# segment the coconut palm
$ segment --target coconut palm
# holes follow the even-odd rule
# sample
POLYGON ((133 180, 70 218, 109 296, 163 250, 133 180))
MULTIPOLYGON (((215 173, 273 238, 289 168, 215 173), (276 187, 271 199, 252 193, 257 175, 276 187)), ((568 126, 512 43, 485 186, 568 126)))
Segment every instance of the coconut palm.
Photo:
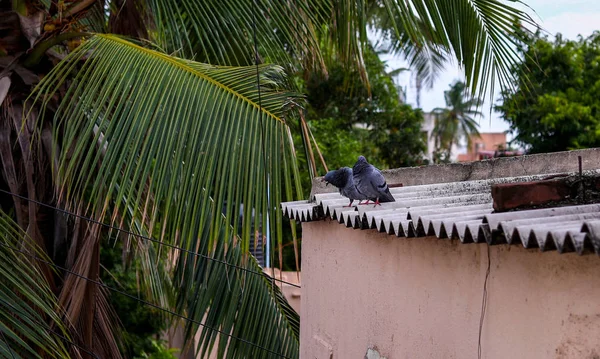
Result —
POLYGON ((299 318, 249 252, 249 242, 262 235, 281 247, 283 218, 277 209, 281 201, 297 199, 301 191, 290 125, 296 122, 303 100, 288 75, 298 72, 318 71, 325 74, 328 55, 359 71, 368 87, 361 54, 367 43, 366 29, 374 8, 384 7, 388 10, 380 16, 394 33, 394 46, 427 74, 427 61, 440 61, 436 54, 456 58, 463 66, 471 89, 484 93, 491 75, 508 84, 510 66, 519 58, 510 47, 513 21, 530 21, 522 12, 495 0, 426 1, 268 0, 146 0, 76 0, 70 1, 16 0, 0 4, 0 171, 0 286, 0 352, 3 357, 81 357, 120 358, 118 324, 107 299, 109 295, 122 295, 100 283, 100 242, 110 240, 124 247, 124 257, 140 275, 140 294, 147 303, 176 312, 175 316, 165 314, 165 320, 184 317, 186 339, 198 337, 197 352, 218 351, 219 357, 298 357, 299 318))
POLYGON ((443 158, 449 159, 452 147, 459 144, 465 138, 470 149, 472 138, 480 136, 478 129, 478 124, 473 117, 483 115, 478 109, 483 101, 480 98, 469 95, 468 90, 463 82, 457 81, 450 85, 450 90, 444 92, 446 108, 436 108, 432 111, 435 117, 435 121, 434 128, 431 135, 435 142, 435 146, 437 150, 443 158))

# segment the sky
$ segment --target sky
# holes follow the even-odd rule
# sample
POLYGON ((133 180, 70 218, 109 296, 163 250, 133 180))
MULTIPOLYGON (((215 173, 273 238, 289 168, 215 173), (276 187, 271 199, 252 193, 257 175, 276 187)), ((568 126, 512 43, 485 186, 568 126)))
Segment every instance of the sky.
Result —
MULTIPOLYGON (((585 37, 591 35, 594 30, 600 30, 600 0, 523 0, 527 5, 532 8, 535 12, 522 5, 516 5, 521 9, 527 11, 538 24, 552 35, 559 32, 567 39, 576 39, 579 34, 585 37)), ((464 80, 464 76, 458 66, 450 64, 438 78, 432 90, 422 90, 420 104, 424 111, 429 111, 437 107, 445 107, 444 92, 449 88, 449 84, 459 79, 464 80)), ((490 108, 492 104, 488 95, 486 95, 482 111, 485 117, 477 119, 480 125, 480 132, 498 132, 508 130, 510 126, 501 119, 498 113, 492 112, 490 117, 490 108)), ((416 91, 414 85, 410 80, 410 73, 404 73, 397 77, 398 83, 407 89, 407 102, 416 107, 416 91)), ((381 58, 387 62, 390 70, 408 66, 402 59, 387 55, 381 58)), ((497 89, 494 98, 499 98, 497 89)))

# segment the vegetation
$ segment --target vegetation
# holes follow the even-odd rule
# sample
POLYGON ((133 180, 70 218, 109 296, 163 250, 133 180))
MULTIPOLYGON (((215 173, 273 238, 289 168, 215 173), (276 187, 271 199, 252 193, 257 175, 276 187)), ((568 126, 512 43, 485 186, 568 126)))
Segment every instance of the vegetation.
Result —
POLYGON ((458 145, 463 139, 467 141, 467 145, 470 149, 471 144, 471 140, 473 136, 479 137, 478 124, 472 116, 482 116, 482 113, 477 109, 482 105, 482 100, 476 97, 469 95, 468 90, 463 82, 457 81, 450 85, 450 90, 445 91, 446 108, 437 108, 433 110, 435 117, 435 123, 432 135, 434 139, 436 149, 434 153, 434 159, 439 162, 447 162, 450 158, 451 151, 453 145, 458 145))
MULTIPOLYGON (((199 333, 196 349, 201 355, 215 349, 220 357, 298 357, 300 319, 247 250, 257 235, 267 235, 281 250, 283 233, 279 202, 303 197, 291 124, 300 123, 305 102, 290 74, 301 73, 304 79, 326 74, 333 59, 358 77, 369 92, 392 91, 389 82, 380 89, 376 70, 371 84, 364 55, 367 50, 367 23, 379 23, 390 36, 391 46, 408 57, 411 63, 428 64, 434 52, 444 59, 454 57, 464 66, 468 85, 473 93, 485 93, 487 80, 493 75, 506 83, 509 67, 518 60, 509 47, 513 37, 512 21, 529 19, 513 7, 488 0, 460 0, 460 6, 443 1, 343 1, 321 0, 278 1, 134 0, 17 0, 0 3, 0 189, 0 256, 10 267, 0 271, 0 332, 7 336, 0 341, 0 354, 17 358, 87 357, 86 350, 101 358, 119 358, 136 352, 121 331, 114 309, 130 304, 109 299, 117 296, 104 264, 115 271, 136 273, 136 292, 148 302, 186 317, 185 336, 189 340, 199 333), (120 269, 101 247, 106 240, 120 243, 124 260, 120 269)), ((367 107, 371 117, 379 117, 374 129, 395 134, 387 139, 395 143, 407 140, 420 114, 402 105, 390 118, 377 114, 378 109, 391 107, 382 99, 367 107)), ((403 153, 381 153, 381 161, 410 160, 403 153)), ((306 154, 312 152, 310 131, 301 132, 306 154)), ((307 160, 309 173, 317 174, 315 161, 307 160)), ((421 66, 419 72, 426 77, 433 67, 421 66)), ((171 353, 157 349, 155 357, 171 353)))
POLYGON ((161 343, 154 339, 161 335, 163 331, 167 329, 168 319, 166 315, 158 309, 142 305, 135 299, 138 296, 147 301, 150 299, 143 293, 139 293, 138 279, 136 267, 140 264, 139 258, 131 257, 123 260, 123 254, 128 253, 122 249, 123 243, 104 239, 101 244, 100 262, 105 270, 101 272, 100 277, 103 283, 126 293, 135 298, 127 297, 113 292, 109 294, 109 301, 118 317, 118 321, 122 328, 119 332, 121 346, 120 350, 126 358, 151 357, 161 352, 161 343))
POLYGON ((530 73, 527 77, 521 76, 516 79, 514 89, 506 89, 502 94, 503 101, 496 108, 510 125, 516 142, 525 146, 530 153, 551 152, 600 146, 600 71, 598 66, 600 59, 600 33, 596 32, 589 37, 576 40, 565 40, 559 33, 553 41, 539 32, 532 35, 524 33, 519 37, 522 41, 519 51, 523 54, 523 61, 514 67, 515 73, 522 69, 529 69, 530 73))
POLYGON ((332 168, 338 168, 342 166, 352 166, 359 155, 366 155, 370 162, 381 168, 391 168, 421 164, 425 147, 421 132, 423 117, 421 110, 417 110, 402 102, 402 93, 393 80, 394 71, 387 73, 387 65, 379 59, 378 54, 372 47, 368 47, 364 54, 366 71, 369 79, 370 93, 363 85, 358 74, 348 72, 343 66, 335 62, 328 66, 329 77, 325 78, 319 74, 313 74, 305 83, 304 89, 307 94, 309 125, 328 165, 332 168))

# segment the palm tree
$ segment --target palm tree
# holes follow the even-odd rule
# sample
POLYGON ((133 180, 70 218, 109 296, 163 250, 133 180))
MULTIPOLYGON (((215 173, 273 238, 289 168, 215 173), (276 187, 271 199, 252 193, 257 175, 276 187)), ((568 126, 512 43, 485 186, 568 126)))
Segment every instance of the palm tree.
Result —
POLYGON ((478 123, 474 120, 473 116, 482 116, 482 114, 478 109, 483 102, 480 98, 469 95, 466 85, 462 81, 457 81, 450 85, 450 90, 444 92, 446 108, 436 108, 432 111, 435 116, 435 124, 431 135, 435 142, 436 151, 441 158, 447 160, 450 158, 451 149, 453 145, 457 145, 465 138, 470 149, 472 137, 480 137, 478 129, 478 123))
POLYGON ((218 351, 221 357, 298 357, 300 319, 249 253, 249 243, 262 233, 276 245, 282 246, 282 219, 278 203, 299 197, 299 175, 290 127, 300 117, 303 100, 288 75, 298 72, 325 72, 326 57, 333 56, 347 66, 359 69, 365 85, 369 85, 361 55, 367 43, 366 28, 376 7, 388 9, 377 17, 392 31, 394 48, 409 58, 425 76, 428 62, 454 57, 464 66, 471 90, 486 93, 485 79, 494 75, 507 85, 511 67, 519 58, 511 48, 513 21, 531 22, 524 13, 494 0, 427 1, 257 0, 212 1, 202 0, 76 0, 72 1, 16 0, 0 4, 0 234, 0 353, 5 357, 81 357, 120 358, 118 326, 107 297, 119 294, 101 284, 100 241, 112 240, 121 245, 128 263, 134 259, 140 280, 140 296, 147 302, 185 317, 185 334, 189 340, 199 333, 198 352, 218 351))

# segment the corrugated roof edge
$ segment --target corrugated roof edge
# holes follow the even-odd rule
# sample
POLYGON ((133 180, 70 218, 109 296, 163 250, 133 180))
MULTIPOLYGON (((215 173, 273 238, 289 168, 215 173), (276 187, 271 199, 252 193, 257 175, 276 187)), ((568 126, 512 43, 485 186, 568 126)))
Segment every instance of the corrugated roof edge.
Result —
MULTIPOLYGON (((401 183, 406 186, 488 179, 557 173, 576 172, 578 168, 578 156, 582 156, 582 166, 584 170, 600 168, 600 148, 593 148, 589 149, 529 155, 513 157, 498 158, 480 161, 401 168, 382 171, 389 185, 401 183)), ((336 188, 332 186, 326 186, 321 180, 320 176, 313 180, 310 198, 314 198, 314 194, 337 192, 336 188)))
MULTIPOLYGON (((357 229, 373 229, 400 237, 413 237, 434 236, 440 239, 459 239, 461 243, 476 243, 521 245, 525 248, 538 248, 542 251, 556 251, 560 253, 595 254, 600 256, 600 203, 513 212, 493 213, 490 198, 477 199, 484 194, 476 184, 480 182, 490 184, 499 181, 513 180, 517 181, 534 177, 545 179, 566 174, 576 175, 578 168, 578 156, 582 157, 584 176, 600 175, 600 149, 593 149, 573 151, 445 165, 426 166, 383 171, 389 184, 402 183, 404 187, 390 189, 397 198, 404 198, 404 202, 385 203, 380 207, 363 206, 350 209, 341 206, 347 201, 335 192, 335 187, 324 191, 316 191, 316 202, 301 201, 282 203, 284 215, 302 222, 322 219, 328 216, 346 226, 357 229), (438 192, 449 186, 455 189, 450 192, 456 196, 438 196, 438 192), (467 200, 454 203, 454 197, 467 200)), ((322 182, 316 180, 317 187, 323 187, 322 182)))

